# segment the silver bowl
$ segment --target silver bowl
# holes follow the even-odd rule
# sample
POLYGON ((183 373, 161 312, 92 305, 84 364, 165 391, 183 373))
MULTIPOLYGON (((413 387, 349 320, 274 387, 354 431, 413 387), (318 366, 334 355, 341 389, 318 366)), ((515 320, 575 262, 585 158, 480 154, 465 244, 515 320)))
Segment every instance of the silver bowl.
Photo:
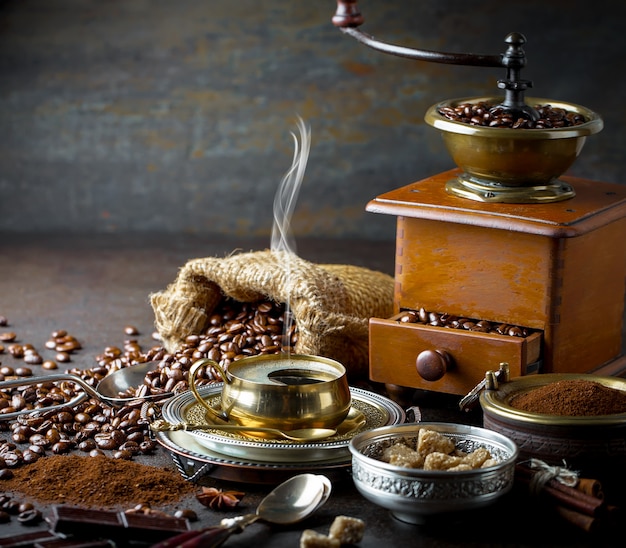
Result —
POLYGON ((432 517, 480 508, 491 504, 512 489, 514 483, 515 463, 518 453, 517 445, 504 435, 478 427, 456 424, 434 422, 380 427, 359 434, 352 439, 349 448, 352 455, 352 477, 356 488, 366 499, 389 510, 393 516, 402 521, 417 524, 423 523, 432 517), (468 471, 425 470, 418 468, 409 468, 393 465, 380 460, 383 451, 389 444, 407 437, 416 437, 421 427, 437 431, 453 440, 458 448, 466 452, 471 452, 479 447, 485 447, 497 461, 497 465, 468 471))

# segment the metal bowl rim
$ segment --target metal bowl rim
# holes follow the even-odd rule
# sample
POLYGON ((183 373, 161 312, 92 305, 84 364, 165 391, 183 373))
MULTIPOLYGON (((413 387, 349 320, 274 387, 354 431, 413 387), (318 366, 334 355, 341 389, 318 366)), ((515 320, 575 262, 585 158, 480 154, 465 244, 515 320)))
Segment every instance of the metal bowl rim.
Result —
POLYGON ((308 385, 296 385, 297 389, 302 392, 318 392, 319 388, 333 383, 342 382, 347 382, 347 368, 340 362, 331 358, 306 354, 272 354, 248 356, 240 360, 233 361, 231 365, 227 368, 227 373, 232 377, 234 381, 271 389, 280 389, 285 390, 285 386, 260 381, 248 378, 240 375, 238 369, 246 370, 250 368, 254 369, 255 364, 261 370, 267 369, 272 370, 276 368, 272 367, 262 368, 266 363, 273 364, 281 364, 281 362, 313 362, 318 365, 323 364, 325 367, 324 372, 331 372, 337 374, 332 378, 308 385))
POLYGON ((454 423, 436 422, 422 422, 406 424, 383 426, 359 433, 350 442, 348 447, 353 459, 359 460, 363 464, 387 473, 414 479, 426 478, 431 479, 458 478, 466 476, 478 476, 485 473, 504 468, 514 463, 518 457, 519 451, 517 444, 510 438, 496 431, 474 426, 454 423), (421 468, 410 468, 393 465, 365 455, 359 450, 365 445, 381 441, 385 439, 417 434, 418 430, 424 428, 429 428, 445 434, 464 435, 481 441, 486 445, 496 446, 510 453, 506 459, 490 467, 460 471, 434 470, 425 470, 421 468))
POLYGON ((617 377, 599 376, 587 374, 580 374, 557 373, 553 374, 541 374, 515 378, 511 379, 508 383, 502 383, 497 390, 482 390, 479 399, 483 412, 503 418, 510 422, 556 426, 572 427, 591 426, 626 426, 626 413, 606 415, 574 416, 549 415, 524 411, 511 406, 501 399, 520 391, 535 388, 561 380, 568 380, 581 379, 599 382, 604 385, 616 388, 618 384, 624 388, 618 388, 626 391, 626 379, 617 377))

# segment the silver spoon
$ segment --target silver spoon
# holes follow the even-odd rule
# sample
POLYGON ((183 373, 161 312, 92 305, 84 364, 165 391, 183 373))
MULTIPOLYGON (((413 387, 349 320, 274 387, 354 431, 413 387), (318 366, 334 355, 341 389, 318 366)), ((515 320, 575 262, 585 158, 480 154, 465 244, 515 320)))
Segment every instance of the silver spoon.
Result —
POLYGON ((49 406, 44 409, 40 408, 21 410, 0 415, 0 420, 9 420, 18 416, 48 410, 66 407, 72 407, 86 399, 90 396, 113 406, 121 407, 131 402, 152 399, 160 399, 171 395, 171 393, 153 394, 134 397, 124 397, 119 395, 127 390, 142 385, 146 374, 158 367, 159 362, 153 361, 129 366, 110 373, 103 378, 95 388, 77 375, 65 373, 55 373, 42 376, 17 378, 0 382, 0 389, 12 387, 33 385, 42 383, 63 381, 75 384, 82 388, 82 392, 77 393, 71 401, 49 406))
POLYGON ((96 390, 103 399, 112 403, 123 405, 131 401, 154 399, 158 399, 171 396, 172 392, 165 392, 157 394, 149 394, 141 396, 130 397, 125 397, 119 396, 129 390, 134 389, 143 385, 147 373, 157 369, 160 362, 156 361, 150 361, 125 367, 110 373, 103 378, 96 387, 96 390))
POLYGON ((233 518, 226 518, 222 520, 219 526, 193 531, 189 531, 170 538, 153 546, 152 548, 215 548, 221 546, 233 533, 240 533, 249 525, 257 521, 261 520, 274 524, 286 525, 298 522, 308 517, 327 501, 331 493, 332 487, 329 480, 326 476, 308 473, 294 476, 279 485, 268 494, 260 503, 254 513, 244 515, 233 518))

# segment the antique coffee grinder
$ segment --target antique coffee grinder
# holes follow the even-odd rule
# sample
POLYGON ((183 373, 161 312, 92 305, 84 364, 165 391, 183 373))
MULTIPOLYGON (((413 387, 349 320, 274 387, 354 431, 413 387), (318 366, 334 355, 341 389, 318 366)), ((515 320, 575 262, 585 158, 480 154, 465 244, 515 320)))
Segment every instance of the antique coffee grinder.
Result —
POLYGON ((505 96, 447 100, 432 106, 425 115, 426 122, 440 132, 457 168, 378 196, 366 205, 367 211, 397 216, 395 267, 394 317, 370 319, 370 379, 384 383, 399 395, 404 391, 418 389, 466 395, 485 375, 507 361, 512 377, 538 373, 589 373, 620 376, 626 371, 626 358, 622 353, 622 341, 626 271, 626 186, 563 176, 581 151, 587 136, 600 132, 604 124, 598 114, 575 104, 539 98, 525 98, 525 91, 533 85, 519 76, 526 63, 523 34, 511 33, 506 38, 506 51, 500 55, 454 54, 411 49, 381 42, 357 29, 363 22, 356 0, 338 1, 333 23, 343 32, 377 51, 421 61, 504 68, 507 77, 497 82, 505 96))

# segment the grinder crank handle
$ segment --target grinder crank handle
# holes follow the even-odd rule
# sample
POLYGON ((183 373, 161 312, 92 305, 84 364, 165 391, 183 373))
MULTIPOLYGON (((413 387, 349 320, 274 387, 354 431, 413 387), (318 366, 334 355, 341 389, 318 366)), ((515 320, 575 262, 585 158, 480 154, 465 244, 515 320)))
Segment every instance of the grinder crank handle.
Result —
POLYGON ((381 41, 368 34, 356 28, 364 23, 364 18, 357 6, 357 0, 337 0, 337 9, 335 14, 332 18, 332 23, 344 33, 349 35, 370 48, 385 53, 401 57, 422 61, 459 65, 490 67, 498 67, 525 66, 525 59, 521 45, 525 40, 521 34, 512 32, 510 36, 514 35, 515 48, 509 48, 506 54, 495 55, 466 53, 451 53, 405 47, 381 41))

